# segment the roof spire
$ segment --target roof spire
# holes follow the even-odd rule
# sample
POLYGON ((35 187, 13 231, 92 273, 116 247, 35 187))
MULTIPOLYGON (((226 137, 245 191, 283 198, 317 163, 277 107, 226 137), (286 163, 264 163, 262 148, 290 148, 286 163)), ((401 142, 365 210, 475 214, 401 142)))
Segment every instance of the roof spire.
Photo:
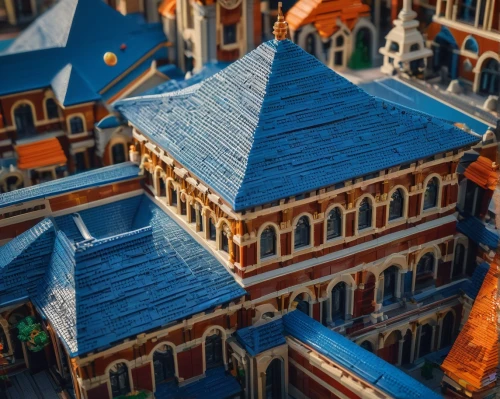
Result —
POLYGON ((285 40, 287 36, 288 32, 288 25, 286 21, 282 12, 282 2, 278 2, 278 16, 277 20, 274 24, 273 34, 275 35, 275 39, 279 41, 281 40, 285 40))

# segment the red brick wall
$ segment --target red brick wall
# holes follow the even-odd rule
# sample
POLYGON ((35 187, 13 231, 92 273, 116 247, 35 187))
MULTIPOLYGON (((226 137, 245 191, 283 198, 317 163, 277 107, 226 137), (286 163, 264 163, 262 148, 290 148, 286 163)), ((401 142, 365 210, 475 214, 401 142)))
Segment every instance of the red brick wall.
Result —
POLYGON ((143 389, 153 391, 153 382, 152 369, 149 363, 139 367, 131 370, 134 384, 134 389, 143 389))
POLYGON ((185 351, 181 352, 177 354, 179 377, 185 380, 195 377, 203 373, 203 365, 202 344, 185 351))
POLYGON ((109 398, 109 393, 108 389, 107 384, 102 384, 97 387, 89 390, 87 391, 87 395, 88 399, 102 399, 109 398))

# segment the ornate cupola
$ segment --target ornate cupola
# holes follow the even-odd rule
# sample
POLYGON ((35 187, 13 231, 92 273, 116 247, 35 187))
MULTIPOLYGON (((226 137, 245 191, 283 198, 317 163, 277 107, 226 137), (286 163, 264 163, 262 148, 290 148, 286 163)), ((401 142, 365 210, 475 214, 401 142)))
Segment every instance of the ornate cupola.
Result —
POLYGON ((414 74, 418 73, 425 67, 427 58, 432 55, 432 51, 425 47, 424 39, 418 28, 419 24, 416 19, 417 15, 412 9, 412 4, 411 0, 404 0, 403 7, 397 18, 394 22, 394 28, 387 34, 385 47, 380 48, 379 52, 385 57, 381 68, 381 72, 391 75, 399 71, 414 74))

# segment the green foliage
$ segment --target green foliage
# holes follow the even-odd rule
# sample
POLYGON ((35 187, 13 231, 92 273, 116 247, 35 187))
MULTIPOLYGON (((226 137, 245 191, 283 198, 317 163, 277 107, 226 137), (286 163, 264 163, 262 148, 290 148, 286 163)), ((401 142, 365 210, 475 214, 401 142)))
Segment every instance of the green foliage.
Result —
POLYGON ((18 337, 19 340, 26 343, 29 350, 36 352, 43 350, 43 348, 49 344, 50 340, 47 334, 42 328, 40 324, 36 322, 35 318, 31 316, 28 316, 19 322, 17 326, 19 334, 18 337))
POLYGON ((426 361, 422 367, 421 370, 421 376, 426 379, 429 380, 433 378, 433 371, 434 365, 431 363, 426 361))
POLYGON ((145 399, 149 396, 148 395, 145 391, 138 391, 140 392, 133 393, 126 395, 121 395, 117 397, 113 398, 116 399, 145 399))

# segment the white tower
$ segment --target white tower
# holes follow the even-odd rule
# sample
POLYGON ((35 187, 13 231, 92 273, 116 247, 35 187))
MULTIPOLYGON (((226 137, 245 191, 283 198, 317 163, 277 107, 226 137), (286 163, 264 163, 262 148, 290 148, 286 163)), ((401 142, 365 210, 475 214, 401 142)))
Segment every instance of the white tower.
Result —
POLYGON ((403 4, 403 8, 394 22, 394 28, 387 34, 385 47, 380 48, 379 52, 384 56, 383 66, 381 68, 381 72, 391 75, 400 70, 411 73, 415 73, 422 65, 422 61, 425 66, 427 58, 432 55, 432 51, 425 47, 423 36, 418 29, 419 22, 415 19, 417 15, 412 9, 412 4, 411 0, 404 0, 403 4))

